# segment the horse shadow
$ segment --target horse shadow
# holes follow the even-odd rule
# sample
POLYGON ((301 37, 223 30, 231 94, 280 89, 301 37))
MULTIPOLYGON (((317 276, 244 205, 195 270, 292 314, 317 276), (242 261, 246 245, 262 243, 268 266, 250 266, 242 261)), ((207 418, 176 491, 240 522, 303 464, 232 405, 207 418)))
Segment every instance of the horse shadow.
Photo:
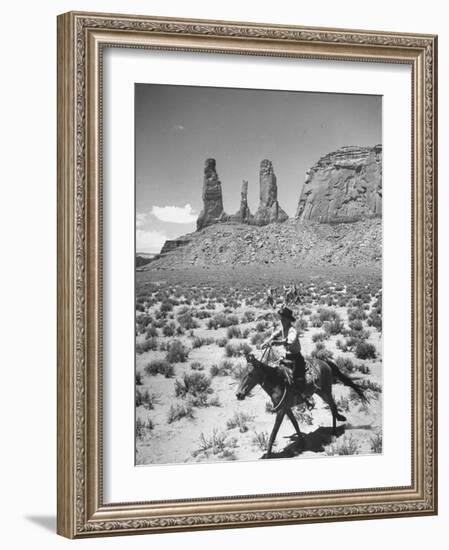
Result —
POLYGON ((308 451, 318 453, 323 452, 326 445, 332 442, 332 438, 342 436, 345 432, 345 426, 338 426, 335 431, 330 427, 320 427, 312 432, 303 434, 303 438, 299 438, 297 434, 290 436, 285 436, 289 439, 293 441, 280 451, 271 453, 269 457, 264 456, 264 458, 290 458, 298 456, 308 451))

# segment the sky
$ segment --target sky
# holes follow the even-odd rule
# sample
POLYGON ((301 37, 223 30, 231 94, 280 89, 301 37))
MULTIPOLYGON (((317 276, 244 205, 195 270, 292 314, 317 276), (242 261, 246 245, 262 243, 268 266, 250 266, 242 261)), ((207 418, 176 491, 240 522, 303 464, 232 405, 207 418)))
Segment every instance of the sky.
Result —
POLYGON ((229 214, 235 213, 239 208, 242 179, 248 180, 248 202, 251 212, 256 212, 259 201, 259 169, 261 160, 266 158, 272 161, 278 187, 278 198, 280 205, 290 216, 294 216, 307 171, 323 156, 345 145, 373 146, 382 142, 382 96, 269 90, 261 90, 151 84, 135 84, 135 140, 136 202, 136 252, 158 252, 166 239, 172 239, 196 230, 196 219, 202 207, 202 194, 204 163, 207 158, 215 158, 218 176, 222 184, 224 210, 229 214))

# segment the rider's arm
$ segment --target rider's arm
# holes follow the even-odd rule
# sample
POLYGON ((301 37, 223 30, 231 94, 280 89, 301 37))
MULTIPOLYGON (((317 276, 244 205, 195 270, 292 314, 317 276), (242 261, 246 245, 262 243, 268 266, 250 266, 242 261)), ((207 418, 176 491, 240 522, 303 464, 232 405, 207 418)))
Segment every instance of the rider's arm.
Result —
POLYGON ((271 336, 262 343, 262 347, 265 347, 271 343, 275 343, 276 341, 275 339, 282 334, 282 330, 280 329, 271 334, 271 336))

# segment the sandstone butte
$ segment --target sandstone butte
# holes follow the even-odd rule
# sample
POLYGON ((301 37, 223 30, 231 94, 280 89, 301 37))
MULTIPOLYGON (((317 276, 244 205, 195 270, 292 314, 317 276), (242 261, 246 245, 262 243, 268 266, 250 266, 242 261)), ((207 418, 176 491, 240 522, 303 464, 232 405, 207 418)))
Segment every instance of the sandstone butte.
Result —
POLYGON ((307 173, 302 188, 295 217, 289 219, 277 200, 277 181, 271 161, 265 159, 261 162, 259 179, 260 197, 258 208, 253 215, 250 211, 247 198, 248 182, 243 181, 241 190, 240 207, 236 214, 230 215, 224 213, 222 187, 217 172, 215 159, 206 159, 203 183, 203 209, 197 221, 197 231, 166 243, 158 257, 150 264, 157 269, 186 265, 243 264, 258 264, 292 262, 301 265, 375 265, 382 260, 382 149, 380 144, 373 147, 349 146, 343 147, 322 157, 307 173))

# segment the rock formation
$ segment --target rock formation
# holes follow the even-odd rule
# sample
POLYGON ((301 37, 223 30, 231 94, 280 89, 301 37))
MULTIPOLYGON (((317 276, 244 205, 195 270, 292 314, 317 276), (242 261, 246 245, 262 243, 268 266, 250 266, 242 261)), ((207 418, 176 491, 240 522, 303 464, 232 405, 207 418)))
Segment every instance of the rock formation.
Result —
POLYGON ((221 184, 216 171, 216 159, 208 158, 205 163, 202 199, 203 197, 203 209, 200 214, 197 221, 197 231, 207 226, 224 220, 226 216, 223 209, 223 205, 221 184))
POLYGON ((277 198, 277 183, 271 160, 263 159, 260 165, 260 201, 258 209, 254 216, 254 223, 257 225, 266 225, 275 222, 283 222, 287 220, 288 216, 285 212, 279 205, 277 198))
POLYGON ((164 254, 168 253, 182 246, 183 246, 187 245, 190 241, 188 239, 182 238, 178 238, 180 239, 166 240, 160 252, 161 255, 164 254))
POLYGON ((369 218, 382 217, 382 145, 371 147, 346 146, 321 158, 308 172, 300 197, 296 215, 300 222, 311 221, 325 223, 352 222, 369 218))
POLYGON ((241 196, 240 207, 236 214, 232 217, 232 221, 243 223, 250 223, 252 216, 250 210, 248 206, 247 198, 248 190, 248 181, 244 180, 243 179, 241 191, 241 196))

